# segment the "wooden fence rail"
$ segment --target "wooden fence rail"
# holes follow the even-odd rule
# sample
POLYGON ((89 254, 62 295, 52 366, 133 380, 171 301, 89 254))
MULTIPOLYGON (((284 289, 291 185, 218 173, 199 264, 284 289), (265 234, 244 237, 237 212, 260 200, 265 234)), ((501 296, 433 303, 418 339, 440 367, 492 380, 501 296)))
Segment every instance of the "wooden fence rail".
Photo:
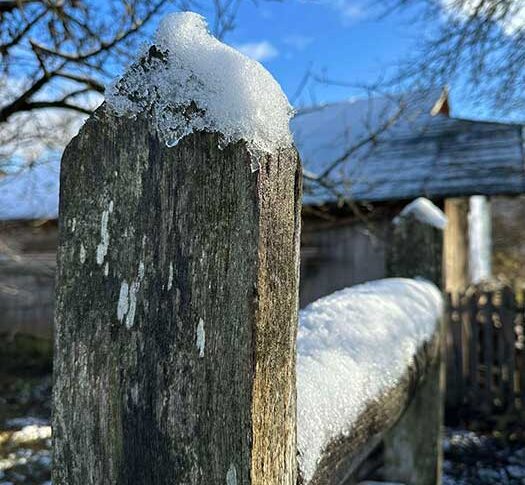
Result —
MULTIPOLYGON (((348 432, 343 435, 336 435, 323 452, 313 477, 308 485, 344 484, 352 485, 364 480, 377 480, 390 483, 402 483, 408 485, 433 485, 441 483, 442 456, 441 435, 443 416, 444 380, 445 373, 443 356, 444 338, 444 325, 438 321, 433 335, 416 350, 402 377, 387 392, 370 401, 359 415, 348 432)), ((427 201, 413 207, 414 211, 403 213, 395 220, 387 258, 388 276, 408 278, 421 277, 440 285, 442 276, 441 271, 443 231, 421 213, 431 204, 427 201)))
POLYGON ((517 296, 511 287, 497 283, 485 283, 469 287, 464 293, 447 294, 447 395, 446 400, 447 408, 452 412, 459 413, 464 419, 509 417, 523 415, 525 401, 525 358, 523 350, 524 292, 517 296))

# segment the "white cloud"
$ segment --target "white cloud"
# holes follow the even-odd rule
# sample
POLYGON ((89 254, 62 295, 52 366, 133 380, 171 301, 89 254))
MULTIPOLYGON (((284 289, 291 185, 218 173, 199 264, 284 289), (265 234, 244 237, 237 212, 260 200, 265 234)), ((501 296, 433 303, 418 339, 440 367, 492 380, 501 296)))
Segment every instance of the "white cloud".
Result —
POLYGON ((335 11, 339 14, 342 23, 346 26, 354 24, 358 20, 360 20, 366 17, 369 17, 372 10, 379 12, 381 11, 377 9, 378 4, 377 0, 297 0, 305 4, 310 4, 314 3, 325 6, 335 11))
POLYGON ((335 5, 342 15, 343 19, 347 20, 347 21, 356 19, 364 16, 364 12, 363 7, 350 0, 338 0, 335 5))
POLYGON ((312 37, 299 34, 292 34, 284 37, 284 43, 298 50, 303 50, 311 44, 315 39, 312 37))
POLYGON ((352 23, 366 15, 365 0, 319 0, 320 2, 325 4, 334 9, 339 13, 344 24, 348 24, 352 23))
POLYGON ((243 53, 249 57, 258 61, 262 61, 271 59, 277 57, 279 53, 277 49, 269 42, 265 40, 265 41, 249 43, 239 44, 235 46, 239 51, 243 53))
MULTIPOLYGON (((525 28, 525 4, 516 1, 516 5, 511 7, 509 11, 505 13, 502 9, 507 7, 497 0, 493 0, 484 3, 481 10, 481 15, 488 13, 489 9, 496 8, 496 14, 490 16, 494 18, 501 16, 501 18, 498 22, 505 33, 510 36, 514 35, 525 28)), ((480 5, 480 0, 440 0, 444 10, 454 17, 461 19, 472 15, 476 12, 480 5)))

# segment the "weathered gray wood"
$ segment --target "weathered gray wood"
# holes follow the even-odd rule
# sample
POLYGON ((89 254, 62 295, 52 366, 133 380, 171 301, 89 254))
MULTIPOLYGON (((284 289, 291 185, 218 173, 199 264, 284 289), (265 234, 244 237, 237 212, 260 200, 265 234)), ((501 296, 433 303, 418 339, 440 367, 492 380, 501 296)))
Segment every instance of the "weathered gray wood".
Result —
POLYGON ((502 289, 502 302, 500 311, 502 324, 502 338, 505 348, 503 360, 507 371, 502 377, 503 383, 503 390, 505 398, 505 403, 508 410, 513 412, 515 409, 515 373, 516 361, 515 357, 516 351, 516 336, 515 332, 516 310, 517 305, 514 292, 507 286, 502 289))
POLYGON ((478 319, 478 296, 475 294, 470 294, 468 299, 467 308, 470 324, 469 354, 469 382, 470 388, 469 397, 471 402, 480 402, 479 387, 479 364, 480 342, 480 331, 478 319))
POLYGON ((407 484, 428 485, 441 484, 443 456, 442 446, 443 406, 445 391, 445 368, 443 356, 444 338, 444 333, 441 327, 436 338, 433 358, 424 372, 421 384, 400 420, 384 437, 384 465, 381 471, 381 475, 390 481, 394 481, 407 484))
POLYGON ((164 146, 145 119, 114 118, 102 105, 67 148, 62 161, 54 371, 54 485, 148 484, 294 484, 296 473, 295 410, 295 338, 296 332, 301 176, 299 160, 293 148, 264 158, 258 171, 251 173, 252 156, 243 142, 219 150, 217 134, 198 133, 187 137, 172 149, 164 146))
MULTIPOLYGON (((445 347, 445 321, 438 324, 434 338, 432 359, 427 359, 429 363, 421 374, 421 386, 410 394, 410 400, 400 420, 384 435, 384 464, 381 471, 381 479, 419 485, 433 485, 441 483, 442 453, 442 434, 446 372, 444 355, 445 347)), ((389 276, 398 276, 407 277, 422 276, 441 287, 442 283, 443 231, 418 220, 412 214, 399 218, 394 227, 389 262, 389 276)))
POLYGON ((492 293, 488 291, 482 291, 480 299, 480 312, 481 321, 483 353, 483 358, 484 380, 482 408, 488 416, 492 412, 493 400, 493 385, 494 355, 494 332, 492 316, 493 312, 492 299, 492 293))
POLYGON ((420 222, 413 214, 407 214, 398 218, 392 226, 392 232, 387 250, 387 276, 392 277, 404 277, 409 278, 422 277, 441 287, 443 283, 442 268, 443 254, 443 231, 431 225, 420 222))

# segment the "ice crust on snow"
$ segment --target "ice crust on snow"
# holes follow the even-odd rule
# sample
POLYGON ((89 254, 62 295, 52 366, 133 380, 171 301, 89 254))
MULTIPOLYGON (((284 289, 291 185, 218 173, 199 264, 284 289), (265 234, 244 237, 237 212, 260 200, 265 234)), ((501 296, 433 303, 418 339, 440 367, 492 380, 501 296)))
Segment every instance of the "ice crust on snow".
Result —
POLYGON ((253 152, 272 153, 277 149, 291 145, 292 141, 289 124, 293 111, 280 86, 266 69, 260 64, 213 37, 208 31, 205 19, 200 15, 190 12, 168 14, 162 21, 156 33, 153 46, 143 48, 136 61, 127 70, 122 77, 109 85, 106 90, 106 99, 110 108, 118 115, 135 116, 144 112, 150 112, 156 129, 169 147, 175 145, 185 136, 196 131, 218 132, 221 136, 221 146, 244 139, 253 152))
POLYGON ((410 203, 401 211, 400 217, 412 215, 420 222, 430 225, 439 229, 444 230, 448 222, 448 219, 442 211, 429 200, 423 197, 419 197, 410 203))
POLYGON ((315 301, 300 312, 297 346, 297 425, 300 468, 306 481, 311 480, 324 448, 335 438, 348 433, 369 402, 373 401, 395 386, 406 371, 418 349, 433 336, 438 320, 442 314, 442 297, 437 287, 427 281, 398 278, 393 278, 366 283, 342 290, 315 301))

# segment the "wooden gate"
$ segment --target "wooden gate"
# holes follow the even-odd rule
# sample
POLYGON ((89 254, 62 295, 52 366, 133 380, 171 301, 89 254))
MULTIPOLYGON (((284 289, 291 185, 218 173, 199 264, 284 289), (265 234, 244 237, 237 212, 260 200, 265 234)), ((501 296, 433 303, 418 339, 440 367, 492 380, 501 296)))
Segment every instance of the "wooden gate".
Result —
POLYGON ((523 349, 524 291, 517 296, 510 286, 484 282, 483 284, 470 286, 463 294, 447 294, 447 406, 448 410, 469 418, 486 417, 522 415, 525 402, 525 357, 523 349))

